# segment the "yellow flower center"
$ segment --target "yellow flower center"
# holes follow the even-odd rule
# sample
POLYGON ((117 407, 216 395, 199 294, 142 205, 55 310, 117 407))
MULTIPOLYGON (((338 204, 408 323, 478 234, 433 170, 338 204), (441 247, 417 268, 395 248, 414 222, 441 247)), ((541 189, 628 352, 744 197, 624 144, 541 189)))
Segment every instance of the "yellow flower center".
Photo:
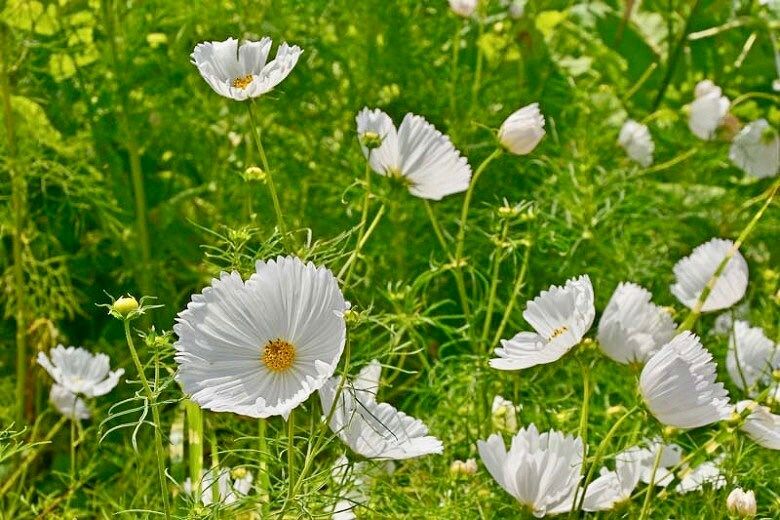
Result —
POLYGON ((560 336, 565 333, 569 329, 568 326, 564 325, 553 330, 551 334, 549 339, 550 341, 560 336))
POLYGON ((244 89, 248 87, 253 81, 253 76, 250 74, 243 76, 233 79, 230 85, 235 88, 244 89))
POLYGON ((296 357, 296 351, 294 346, 290 343, 282 339, 277 338, 269 341, 264 347, 261 360, 267 367, 271 371, 280 373, 286 371, 293 365, 296 357))

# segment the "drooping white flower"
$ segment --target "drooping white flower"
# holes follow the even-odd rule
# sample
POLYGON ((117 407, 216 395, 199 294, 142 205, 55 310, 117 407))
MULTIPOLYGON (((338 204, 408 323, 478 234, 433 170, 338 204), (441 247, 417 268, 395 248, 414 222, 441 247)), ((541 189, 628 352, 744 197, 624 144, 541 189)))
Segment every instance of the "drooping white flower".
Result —
POLYGON ((286 416, 320 387, 334 372, 344 348, 346 328, 343 315, 347 307, 332 271, 291 256, 256 262, 256 270, 245 283, 237 272, 224 273, 200 294, 195 294, 185 310, 178 315, 174 330, 179 339, 174 345, 177 351, 175 359, 179 367, 176 377, 187 394, 203 408, 220 412, 231 412, 252 417, 286 416))
POLYGON ((618 143, 632 160, 644 167, 650 166, 653 161, 654 144, 651 135, 647 126, 630 119, 623 124, 618 139, 618 143))
POLYGON ((657 440, 645 442, 646 446, 633 446, 621 452, 618 456, 629 460, 636 460, 639 465, 641 482, 648 484, 652 481, 655 486, 664 487, 668 486, 674 478, 674 474, 670 470, 679 465, 682 460, 682 449, 676 444, 665 444, 657 440), (658 466, 655 471, 655 476, 653 476, 653 468, 656 456, 660 449, 661 453, 658 466))
POLYGON ((471 178, 471 169, 466 158, 462 157, 449 138, 440 132, 422 117, 409 113, 404 118, 397 130, 389 116, 381 110, 364 108, 356 117, 358 136, 375 135, 381 137, 381 145, 370 150, 361 138, 361 148, 373 171, 384 176, 400 178, 407 184, 410 193, 418 197, 431 200, 440 200, 445 196, 464 191, 468 188, 471 178))
POLYGON ((761 391, 760 387, 772 385, 772 374, 774 370, 780 368, 780 352, 777 345, 765 335, 761 327, 752 327, 745 321, 739 320, 734 323, 733 333, 730 337, 728 353, 726 359, 726 365, 729 375, 736 386, 745 391, 752 397, 756 397, 761 391))
POLYGON ((378 403, 370 392, 357 392, 352 384, 342 384, 339 377, 332 377, 318 390, 324 416, 331 417, 329 425, 332 431, 348 446, 356 453, 370 459, 389 460, 400 460, 443 452, 443 446, 440 440, 428 434, 428 428, 423 422, 407 415, 387 403, 378 403))
MULTIPOLYGON (((250 492, 252 487, 253 477, 251 472, 243 468, 237 468, 233 470, 229 468, 212 468, 203 472, 200 484, 201 494, 200 499, 203 505, 209 506, 214 503, 219 503, 223 505, 231 505, 250 492)), ((185 493, 192 495, 194 490, 191 479, 187 478, 182 485, 185 493)))
POLYGON ((491 419, 494 428, 498 430, 513 434, 517 432, 518 428, 517 414, 518 412, 517 407, 510 401, 503 398, 502 396, 496 395, 492 403, 491 412, 491 419))
POLYGON ((72 420, 86 420, 90 418, 90 413, 85 401, 60 384, 54 383, 51 388, 49 399, 53 406, 64 416, 72 420))
POLYGON ((124 369, 110 371, 110 359, 107 355, 100 353, 94 355, 84 348, 71 346, 66 348, 61 344, 50 351, 50 358, 43 352, 38 353, 37 361, 57 383, 73 394, 89 397, 95 397, 104 395, 111 391, 118 383, 120 378, 124 373, 124 369))
POLYGON ((267 36, 258 41, 246 41, 240 45, 237 39, 231 38, 221 42, 217 41, 199 43, 191 55, 192 64, 196 65, 201 75, 214 91, 225 97, 239 101, 258 97, 270 91, 287 77, 295 66, 302 52, 297 45, 290 46, 285 42, 279 46, 275 59, 267 61, 273 41, 267 36))
POLYGON ((769 408, 759 405, 753 401, 748 400, 744 400, 737 403, 735 407, 736 413, 742 413, 747 409, 749 414, 740 428, 743 431, 756 443, 766 448, 774 450, 780 450, 780 415, 772 414, 769 408))
POLYGON ((502 124, 499 130, 498 136, 500 144, 509 152, 518 155, 525 155, 530 153, 538 144, 545 135, 545 121, 537 103, 532 103, 512 113, 502 124))
POLYGON ((746 492, 741 488, 737 487, 731 491, 727 498, 727 508, 729 513, 739 518, 751 518, 755 516, 757 511, 757 505, 755 495, 752 489, 746 492))
POLYGON ((620 363, 643 363, 674 336, 676 326, 668 312, 651 302, 652 294, 641 286, 628 282, 623 282, 618 285, 602 315, 598 328, 598 343, 603 352, 612 359, 620 363))
POLYGON ((478 4, 478 0, 449 0, 449 5, 451 10, 456 14, 461 17, 468 18, 472 16, 476 10, 478 4))
POLYGON ((695 88, 695 98, 690 107, 689 124, 690 129, 698 138, 705 140, 713 139, 712 138, 728 112, 731 103, 727 97, 722 95, 721 87, 716 86, 711 80, 703 80, 698 83, 695 88))
MULTIPOLYGON (((732 248, 734 244, 731 240, 716 238, 696 247, 691 254, 677 262, 674 267, 676 282, 669 288, 679 301, 689 308, 693 309, 708 282, 732 248)), ((726 265, 703 304, 701 311, 706 312, 728 308, 737 302, 744 296, 748 281, 748 265, 741 253, 737 250, 726 265)))
POLYGON ((581 341, 593 322, 595 315, 593 287, 587 274, 578 278, 568 280, 563 287, 553 286, 542 292, 533 301, 529 301, 523 315, 524 319, 532 326, 535 332, 520 332, 509 340, 501 340, 501 346, 494 351, 499 357, 490 360, 490 366, 500 370, 519 370, 541 364, 552 363, 560 358, 581 341))
POLYGON ((703 490, 705 486, 710 486, 714 489, 720 489, 726 485, 726 479, 722 474, 719 467, 720 459, 713 461, 708 461, 701 464, 694 468, 690 468, 683 472, 683 476, 675 488, 678 493, 685 494, 694 491, 699 491, 703 490))
POLYGON ((665 425, 686 429, 707 425, 729 417, 731 411, 728 402, 728 393, 722 383, 716 382, 716 365, 711 355, 702 345, 696 335, 686 331, 678 335, 660 349, 646 364, 640 376, 640 390, 648 408, 659 421, 665 425))
POLYGON ((540 434, 533 424, 526 428, 521 429, 513 438, 508 452, 500 434, 493 434, 486 441, 478 440, 477 445, 481 459, 491 475, 501 487, 520 503, 528 507, 536 517, 567 511, 572 502, 580 480, 583 451, 583 443, 579 437, 568 436, 553 430, 540 434))
POLYGON ((765 119, 760 119, 745 126, 734 139, 730 148, 729 157, 734 164, 748 174, 755 177, 763 178, 776 176, 780 167, 780 137, 777 131, 771 127, 765 119))

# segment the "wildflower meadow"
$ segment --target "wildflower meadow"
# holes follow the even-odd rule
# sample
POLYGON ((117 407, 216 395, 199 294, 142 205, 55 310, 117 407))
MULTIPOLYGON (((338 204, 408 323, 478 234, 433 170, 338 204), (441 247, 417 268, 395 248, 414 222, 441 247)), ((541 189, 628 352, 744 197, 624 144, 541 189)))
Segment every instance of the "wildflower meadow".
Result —
POLYGON ((0 519, 509 519, 538 518, 706 519, 780 518, 780 0, 559 1, 555 0, 193 0, 0 0, 0 519))

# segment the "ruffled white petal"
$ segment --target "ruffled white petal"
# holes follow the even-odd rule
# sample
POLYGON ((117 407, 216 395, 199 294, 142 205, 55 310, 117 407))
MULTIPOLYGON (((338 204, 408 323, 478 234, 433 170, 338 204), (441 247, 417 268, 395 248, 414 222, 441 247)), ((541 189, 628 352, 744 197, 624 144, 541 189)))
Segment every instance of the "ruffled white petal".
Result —
POLYGON ((780 353, 776 344, 766 336, 760 327, 751 327, 746 321, 738 320, 733 324, 733 333, 730 337, 728 353, 726 359, 726 365, 729 375, 736 386, 749 393, 753 397, 757 396, 763 388, 772 384, 772 372, 780 367, 780 353))
POLYGON ((734 139, 730 148, 729 157, 734 164, 748 174, 755 177, 763 178, 776 176, 780 167, 780 137, 777 131, 773 129, 765 119, 760 119, 745 126, 734 139))
POLYGON ((49 399, 53 406, 64 416, 72 420, 85 420, 90 418, 90 412, 83 400, 63 386, 55 383, 51 388, 49 399))
POLYGON ((689 128, 695 135, 701 139, 706 140, 712 139, 721 123, 728 112, 730 105, 728 98, 722 95, 721 89, 708 80, 705 80, 697 84, 695 91, 696 99, 691 103, 689 119, 689 128))
POLYGON ((741 428, 753 441, 763 447, 774 450, 780 450, 780 415, 772 414, 768 407, 758 405, 758 404, 752 401, 745 400, 736 404, 736 413, 741 413, 746 409, 752 410, 745 420, 741 428))
POLYGON ((651 165, 653 161, 654 144, 651 135, 647 126, 630 119, 625 122, 620 131, 618 139, 618 143, 625 151, 630 158, 644 167, 651 165))
POLYGON ((125 370, 110 371, 110 360, 107 355, 99 353, 94 355, 85 349, 59 345, 50 351, 51 360, 43 351, 38 353, 37 361, 49 374, 57 384, 61 385, 71 393, 88 397, 96 397, 106 394, 116 386, 125 370))

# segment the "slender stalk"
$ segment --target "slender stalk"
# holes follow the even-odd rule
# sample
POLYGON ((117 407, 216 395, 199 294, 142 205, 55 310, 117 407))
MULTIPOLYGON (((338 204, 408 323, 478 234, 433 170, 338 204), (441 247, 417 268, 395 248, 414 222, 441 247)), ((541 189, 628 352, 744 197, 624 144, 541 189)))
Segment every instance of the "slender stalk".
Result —
POLYGON ((288 429, 287 436, 288 479, 289 483, 288 494, 288 501, 293 500, 296 489, 296 482, 294 478, 295 460, 294 454, 295 446, 294 430, 295 426, 294 415, 295 409, 291 410, 287 419, 287 425, 288 429))
MULTIPOLYGON (((675 71, 677 63, 681 54, 689 33, 691 24, 701 0, 693 0, 691 8, 686 20, 683 28, 674 47, 670 49, 670 52, 667 61, 667 66, 666 71, 655 99, 653 103, 651 113, 657 109, 664 97, 675 71)), ((671 39, 671 32, 669 36, 671 39)))
POLYGON ((657 471, 659 467, 663 450, 660 446, 656 453, 651 473, 650 481, 647 485, 646 493, 642 509, 640 513, 639 520, 645 520, 650 510, 650 504, 655 484, 655 479, 657 471))
POLYGON ((156 397, 151 388, 145 374, 144 369, 137 352, 132 337, 129 320, 123 321, 126 340, 134 363, 138 373, 148 402, 152 412, 153 419, 155 446, 158 470, 158 475, 164 507, 164 511, 166 519, 170 519, 170 510, 168 492, 165 473, 165 453, 163 447, 161 433, 161 424, 159 411, 156 405, 156 397))
POLYGON ((200 497, 201 493, 202 470, 203 458, 203 440, 204 430, 202 412, 197 403, 187 399, 185 402, 185 407, 187 423, 188 441, 188 465, 190 480, 192 484, 193 496, 200 497))
POLYGON ((590 385, 590 370, 588 364, 585 362, 581 362, 583 386, 583 401, 579 426, 579 435, 582 440, 584 448, 587 446, 588 420, 589 415, 590 385))
POLYGON ((210 432, 210 444, 211 466, 210 470, 212 473, 211 494, 213 503, 220 503, 220 491, 218 482, 220 470, 219 465, 219 456, 217 438, 216 433, 213 428, 209 428, 210 432))
POLYGON ((347 270, 342 282, 342 291, 346 289, 350 280, 352 271, 352 267, 360 251, 361 251, 376 228, 385 212, 384 203, 377 212, 374 218, 363 236, 357 245, 355 250, 348 260, 339 272, 338 277, 342 276, 345 269, 347 270))
MULTIPOLYGON (((70 432, 70 477, 71 484, 72 486, 76 479, 77 464, 76 457, 76 421, 71 419, 70 432)), ((74 412, 75 410, 75 402, 76 398, 74 395, 74 412)))
POLYGON ((487 342, 490 329, 499 279, 500 269, 503 253, 503 247, 508 235, 509 229, 509 221, 504 219, 499 239, 499 244, 494 253, 491 269, 491 277, 486 314, 480 344, 483 344, 487 342))
POLYGON ((267 419, 260 418, 258 421, 258 451, 259 453, 258 474, 260 488, 259 493, 261 512, 262 517, 267 516, 270 503, 270 479, 268 467, 268 462, 269 456, 267 442, 267 419))
POLYGON ((527 244, 522 263, 521 268, 516 279, 507 305, 505 309, 504 314, 491 344, 496 345, 503 334, 514 307, 518 295, 524 283, 528 268, 530 257, 531 243, 527 244))
POLYGON ((450 260, 452 259, 450 251, 440 225, 431 205, 427 199, 423 202, 430 220, 436 237, 442 249, 450 260))
POLYGON ((358 236, 355 248, 339 273, 339 279, 346 272, 345 284, 350 277, 356 260, 359 254, 361 246, 366 229, 370 206, 371 192, 371 182, 373 173, 370 166, 370 155, 373 150, 369 149, 364 173, 365 179, 365 190, 361 214, 361 219, 358 228, 358 236))
POLYGON ((451 72, 450 97, 450 116, 454 119, 456 115, 457 87, 459 53, 461 42, 460 34, 462 27, 460 21, 458 21, 453 35, 452 46, 451 72))

